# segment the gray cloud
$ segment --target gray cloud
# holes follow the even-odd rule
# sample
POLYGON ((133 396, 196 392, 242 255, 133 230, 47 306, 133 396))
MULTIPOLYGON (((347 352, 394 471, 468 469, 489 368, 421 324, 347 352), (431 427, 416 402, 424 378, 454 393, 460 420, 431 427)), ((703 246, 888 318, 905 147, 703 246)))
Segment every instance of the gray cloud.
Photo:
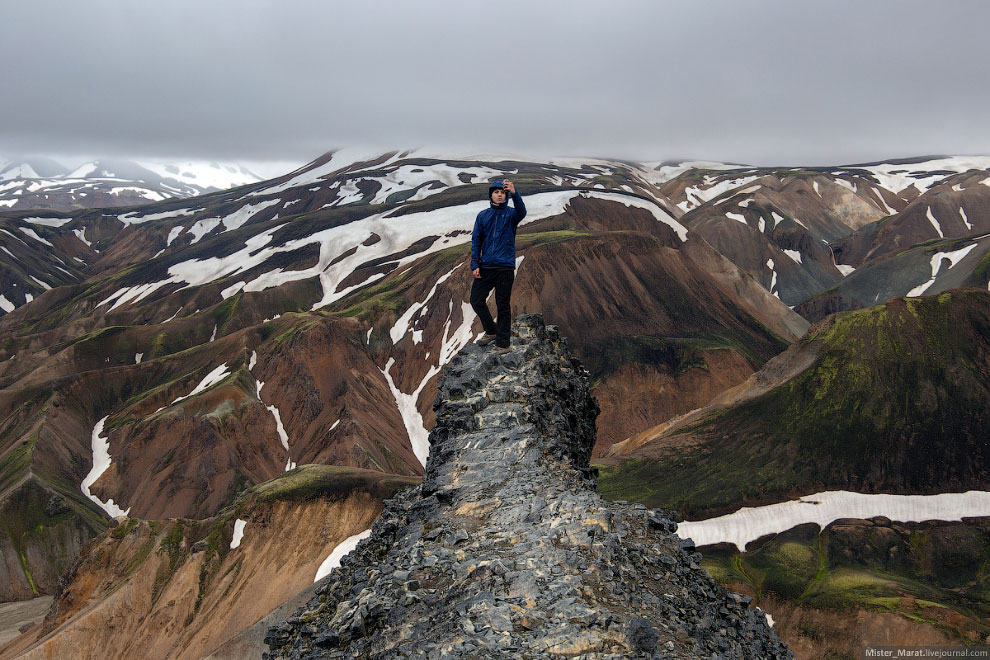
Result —
POLYGON ((595 155, 645 159, 697 157, 763 164, 834 163, 930 153, 990 153, 988 61, 982 50, 990 6, 981 0, 944 2, 894 1, 805 3, 791 0, 640 2, 419 2, 228 1, 151 3, 92 0, 85 3, 10 3, 0 26, 0 90, 0 153, 85 153, 135 156, 306 160, 334 146, 361 145, 470 148, 538 154, 595 155))

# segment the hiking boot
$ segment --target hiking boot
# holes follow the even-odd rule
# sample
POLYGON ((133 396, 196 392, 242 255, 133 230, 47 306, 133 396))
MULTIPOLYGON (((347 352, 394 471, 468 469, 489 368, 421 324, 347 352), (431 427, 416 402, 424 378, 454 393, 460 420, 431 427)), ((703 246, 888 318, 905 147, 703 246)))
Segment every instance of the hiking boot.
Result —
POLYGON ((512 350, 509 346, 502 347, 496 346, 492 352, 499 355, 504 355, 508 353, 512 350))
POLYGON ((480 345, 485 346, 489 344, 494 341, 496 336, 493 334, 486 333, 475 342, 480 345))

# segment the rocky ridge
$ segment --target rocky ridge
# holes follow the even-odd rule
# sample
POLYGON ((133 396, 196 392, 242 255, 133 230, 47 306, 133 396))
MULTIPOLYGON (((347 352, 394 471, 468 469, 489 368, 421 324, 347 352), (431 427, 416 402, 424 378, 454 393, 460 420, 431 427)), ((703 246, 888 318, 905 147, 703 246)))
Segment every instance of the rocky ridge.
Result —
POLYGON ((571 357, 555 326, 545 326, 541 315, 524 315, 515 323, 512 351, 502 356, 468 344, 448 365, 434 403, 437 422, 430 435, 431 451, 423 484, 391 499, 370 535, 317 590, 317 595, 284 623, 269 630, 266 640, 272 651, 266 658, 619 658, 789 658, 791 654, 769 629, 761 612, 748 608, 748 599, 717 586, 700 566, 692 543, 674 537, 675 524, 667 513, 624 503, 606 503, 594 491, 596 474, 589 466, 598 405, 590 395, 587 371, 571 357))

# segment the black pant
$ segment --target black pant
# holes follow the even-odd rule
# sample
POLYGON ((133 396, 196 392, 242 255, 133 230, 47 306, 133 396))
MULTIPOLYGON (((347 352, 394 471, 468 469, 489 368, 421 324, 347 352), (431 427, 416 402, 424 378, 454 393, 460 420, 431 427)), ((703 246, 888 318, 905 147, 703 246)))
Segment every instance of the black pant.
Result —
POLYGON ((509 347, 510 343, 511 309, 510 303, 511 291, 514 279, 514 269, 499 269, 482 267, 480 271, 481 277, 474 279, 470 297, 470 304, 480 319, 486 333, 496 335, 495 344, 499 347, 509 347), (493 320, 487 304, 487 297, 494 288, 497 313, 497 325, 493 320))

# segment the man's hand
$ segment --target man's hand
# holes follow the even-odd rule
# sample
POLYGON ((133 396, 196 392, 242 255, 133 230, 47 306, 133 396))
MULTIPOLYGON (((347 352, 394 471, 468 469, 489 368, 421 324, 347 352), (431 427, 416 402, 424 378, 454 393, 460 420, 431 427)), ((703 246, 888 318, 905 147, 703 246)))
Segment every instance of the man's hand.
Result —
POLYGON ((481 278, 480 268, 477 268, 472 271, 474 276, 477 280, 481 278))
POLYGON ((506 180, 503 183, 503 188, 507 193, 509 195, 515 194, 515 187, 513 182, 506 180))

